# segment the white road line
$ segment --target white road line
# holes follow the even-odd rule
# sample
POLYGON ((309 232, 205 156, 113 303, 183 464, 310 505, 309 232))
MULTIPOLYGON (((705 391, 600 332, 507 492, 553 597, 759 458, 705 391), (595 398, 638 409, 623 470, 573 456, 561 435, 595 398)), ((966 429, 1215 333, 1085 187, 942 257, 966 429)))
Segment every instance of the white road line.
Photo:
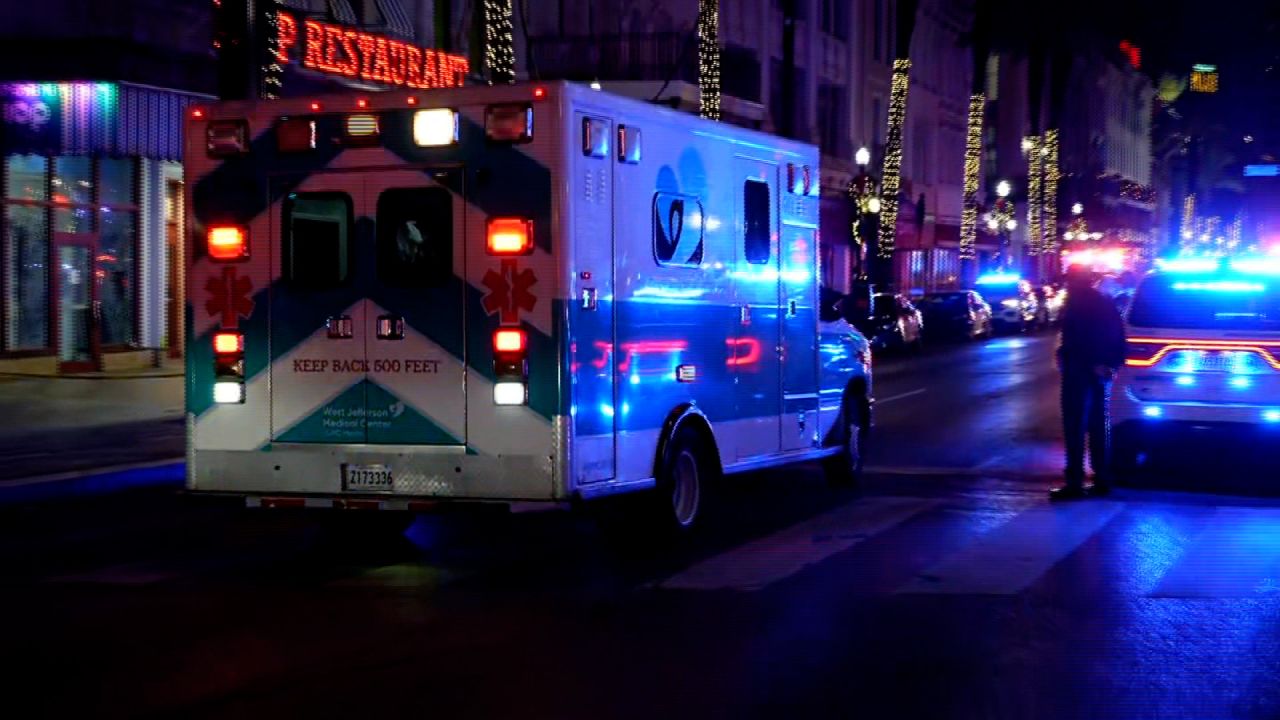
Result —
POLYGON ((1280 508, 1218 508, 1208 523, 1208 528, 1195 538, 1171 571, 1160 582, 1150 596, 1181 598, 1258 598, 1280 596, 1280 508))
POLYGON ((927 388, 920 388, 918 389, 881 399, 882 398, 876 398, 876 405, 881 405, 921 394, 927 392, 927 388))
POLYGON ((1046 503, 1029 509, 926 570, 899 589, 896 593, 965 595, 1013 595, 1026 588, 1110 521, 1124 506, 1119 502, 1089 501, 1062 505, 1046 503))
POLYGON ((703 561, 657 584, 663 589, 755 591, 786 578, 897 525, 918 514, 936 506, 938 501, 923 498, 879 497, 860 500, 703 561))

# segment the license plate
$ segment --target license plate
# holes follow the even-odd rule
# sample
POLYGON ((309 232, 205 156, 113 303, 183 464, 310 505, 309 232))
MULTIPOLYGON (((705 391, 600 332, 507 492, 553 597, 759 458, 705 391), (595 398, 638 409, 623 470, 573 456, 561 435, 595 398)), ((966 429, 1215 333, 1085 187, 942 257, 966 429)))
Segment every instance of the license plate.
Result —
POLYGON ((378 492, 391 492, 393 488, 393 478, 391 468, 385 465, 343 465, 343 489, 347 491, 378 492))

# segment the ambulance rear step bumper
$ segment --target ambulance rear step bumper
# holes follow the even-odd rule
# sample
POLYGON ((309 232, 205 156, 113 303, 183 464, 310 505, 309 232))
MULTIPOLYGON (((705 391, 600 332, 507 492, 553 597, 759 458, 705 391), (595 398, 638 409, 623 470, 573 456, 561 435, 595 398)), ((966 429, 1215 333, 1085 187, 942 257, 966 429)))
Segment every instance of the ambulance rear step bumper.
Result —
MULTIPOLYGON (((547 501, 543 502, 518 501, 512 502, 479 500, 375 498, 283 495, 248 495, 243 498, 245 507, 256 509, 314 509, 318 510, 407 512, 416 514, 475 511, 505 511, 513 514, 565 510, 571 506, 567 503, 547 501)), ((201 493, 203 495, 216 496, 220 493, 201 493)))

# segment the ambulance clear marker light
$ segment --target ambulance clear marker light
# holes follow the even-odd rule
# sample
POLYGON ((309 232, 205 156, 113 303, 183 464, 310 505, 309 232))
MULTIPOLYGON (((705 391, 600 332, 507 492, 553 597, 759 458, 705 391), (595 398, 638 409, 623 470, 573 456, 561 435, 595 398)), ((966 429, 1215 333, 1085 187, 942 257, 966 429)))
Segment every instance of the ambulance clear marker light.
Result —
POLYGON ((421 147, 436 147, 452 145, 458 143, 459 131, 458 112, 448 108, 433 108, 415 111, 413 119, 413 137, 415 144, 421 147))
POLYGON ((494 385, 493 395, 495 404, 501 406, 512 406, 525 405, 527 398, 527 389, 525 384, 521 382, 499 382, 494 385))
POLYGON ((231 382, 227 381, 214 383, 213 392, 213 399, 216 404, 239 404, 244 402, 244 384, 237 382, 231 382))

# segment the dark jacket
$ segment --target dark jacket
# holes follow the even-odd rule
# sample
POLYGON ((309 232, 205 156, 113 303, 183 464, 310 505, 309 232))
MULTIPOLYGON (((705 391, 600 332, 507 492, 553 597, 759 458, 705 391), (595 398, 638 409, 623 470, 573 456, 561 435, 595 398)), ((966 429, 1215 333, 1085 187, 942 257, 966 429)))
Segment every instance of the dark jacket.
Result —
POLYGON ((1063 312, 1060 346, 1057 351, 1062 370, 1089 370, 1099 365, 1115 370, 1123 364, 1125 356, 1126 340, 1123 321, 1113 302, 1094 288, 1070 289, 1063 312))

